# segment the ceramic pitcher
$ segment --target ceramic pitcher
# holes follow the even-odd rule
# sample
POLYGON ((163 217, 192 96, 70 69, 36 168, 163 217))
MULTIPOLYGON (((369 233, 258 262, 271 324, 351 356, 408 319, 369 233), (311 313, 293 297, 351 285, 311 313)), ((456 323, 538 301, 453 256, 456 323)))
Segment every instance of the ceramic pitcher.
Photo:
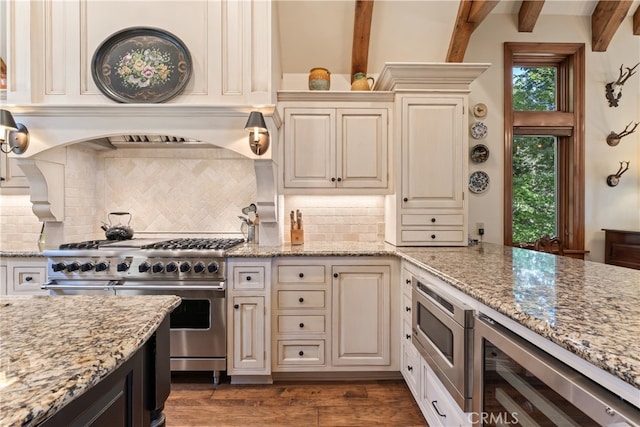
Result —
POLYGON ((365 73, 358 72, 354 74, 354 78, 351 87, 351 91, 370 91, 375 81, 373 77, 367 77, 365 73), (369 84, 369 80, 371 80, 371 85, 369 84))

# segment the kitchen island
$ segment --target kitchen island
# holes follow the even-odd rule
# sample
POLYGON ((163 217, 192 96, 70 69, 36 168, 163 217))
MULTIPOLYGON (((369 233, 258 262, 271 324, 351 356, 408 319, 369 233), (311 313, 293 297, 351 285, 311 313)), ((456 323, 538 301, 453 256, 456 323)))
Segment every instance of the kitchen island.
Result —
POLYGON ((425 270, 441 279, 466 298, 476 310, 500 314, 518 329, 517 333, 537 345, 606 388, 623 397, 634 405, 640 408, 640 271, 495 244, 487 244, 464 247, 397 247, 383 243, 350 244, 326 242, 316 242, 298 246, 266 247, 251 245, 237 248, 230 253, 230 257, 353 256, 396 256, 425 270))
MULTIPOLYGON (((68 425, 74 417, 81 424, 86 417, 93 420, 96 412, 111 408, 128 425, 141 425, 152 419, 162 418, 162 406, 169 392, 169 384, 159 384, 164 380, 169 381, 168 315, 180 302, 180 298, 172 296, 23 296, 0 297, 0 425, 68 425), (157 394, 157 388, 161 386, 167 389, 157 394), (126 407, 132 402, 138 407, 126 407)), ((119 425, 118 420, 113 420, 112 425, 119 425)))

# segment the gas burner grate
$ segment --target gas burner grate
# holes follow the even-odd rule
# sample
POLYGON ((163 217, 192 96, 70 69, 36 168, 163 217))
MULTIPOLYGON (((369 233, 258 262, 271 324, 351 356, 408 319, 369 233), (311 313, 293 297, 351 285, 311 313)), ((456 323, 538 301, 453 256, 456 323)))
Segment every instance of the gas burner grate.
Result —
POLYGON ((79 242, 71 243, 65 243, 60 245, 59 248, 61 250, 84 249, 97 249, 101 247, 105 242, 110 242, 107 240, 90 240, 88 241, 79 242))
POLYGON ((180 238, 178 239, 174 239, 152 243, 141 246, 141 249, 178 249, 182 250, 187 249, 197 249, 201 250, 205 249, 220 250, 226 250, 245 242, 243 238, 180 238))

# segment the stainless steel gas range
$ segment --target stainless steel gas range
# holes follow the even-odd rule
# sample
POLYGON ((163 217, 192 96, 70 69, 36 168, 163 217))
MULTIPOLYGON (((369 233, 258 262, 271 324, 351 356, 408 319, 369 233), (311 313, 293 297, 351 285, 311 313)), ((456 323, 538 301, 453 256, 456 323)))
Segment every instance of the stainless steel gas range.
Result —
POLYGON ((182 302, 171 315, 171 371, 214 371, 214 382, 217 382, 219 371, 226 369, 226 256, 229 250, 245 241, 239 238, 180 238, 167 240, 134 239, 120 241, 96 240, 61 245, 59 249, 43 251, 48 258, 48 282, 42 286, 53 295, 164 295, 169 294, 181 296, 182 302))

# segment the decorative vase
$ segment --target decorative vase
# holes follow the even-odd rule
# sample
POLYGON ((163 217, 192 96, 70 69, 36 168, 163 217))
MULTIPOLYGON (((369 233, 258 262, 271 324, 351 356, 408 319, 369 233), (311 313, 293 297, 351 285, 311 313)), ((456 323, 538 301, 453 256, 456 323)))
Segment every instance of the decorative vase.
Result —
POLYGON ((351 85, 351 91, 370 91, 375 81, 373 77, 367 77, 365 73, 358 72, 354 74, 353 81, 351 85), (371 85, 369 84, 369 80, 371 80, 371 85))
POLYGON ((330 73, 328 69, 322 68, 311 68, 309 75, 309 90, 330 90, 330 73))

